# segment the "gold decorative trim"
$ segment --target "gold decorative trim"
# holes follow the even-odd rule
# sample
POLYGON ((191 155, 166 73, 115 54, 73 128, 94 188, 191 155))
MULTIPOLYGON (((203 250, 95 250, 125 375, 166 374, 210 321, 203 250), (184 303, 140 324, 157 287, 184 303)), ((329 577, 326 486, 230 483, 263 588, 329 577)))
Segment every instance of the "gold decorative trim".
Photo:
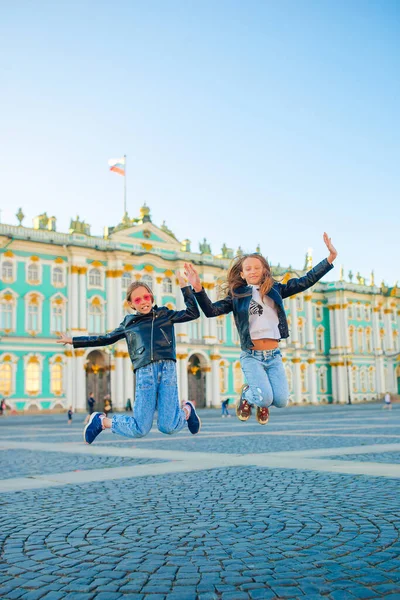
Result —
POLYGON ((64 262, 64 260, 60 257, 58 257, 54 259, 54 262, 57 264, 63 264, 64 262))
POLYGON ((211 367, 204 367, 200 369, 202 370, 201 371, 206 373, 207 372, 211 372, 211 367))
POLYGON ((161 277, 156 277, 156 280, 157 284, 161 284, 163 280, 163 278, 161 277))
POLYGON ((210 357, 211 360, 217 360, 221 359, 221 355, 215 354, 211 354, 210 357))
POLYGON ((148 264, 144 266, 143 269, 145 271, 148 273, 152 272, 154 271, 154 267, 152 265, 148 264))
POLYGON ((296 363, 296 364, 301 362, 301 359, 299 358, 292 358, 291 361, 292 363, 296 363))
POLYGON ((316 363, 316 359, 307 359, 307 363, 310 364, 314 364, 316 363))
POLYGON ((114 353, 114 357, 117 358, 126 358, 124 357, 128 354, 126 352, 122 351, 115 351, 114 353))
POLYGON ((10 258, 15 256, 13 252, 11 250, 7 250, 4 254, 5 257, 10 258))
POLYGON ((390 314, 392 313, 392 309, 384 309, 384 314, 390 314))
POLYGON ((72 274, 79 274, 80 270, 80 267, 79 267, 75 265, 71 265, 70 268, 71 275, 72 274))
POLYGON ((79 349, 75 350, 75 355, 76 357, 80 357, 84 356, 85 352, 85 350, 84 350, 79 349))
POLYGON ((94 267, 103 267, 103 264, 99 261, 95 260, 89 264, 91 265, 89 266, 94 267))
POLYGON ((80 267, 78 272, 80 276, 81 275, 86 275, 88 269, 86 268, 88 267, 80 267))
POLYGON ((67 357, 71 357, 73 356, 73 352, 70 350, 66 350, 65 349, 64 354, 67 357))
POLYGON ((188 354, 177 354, 176 357, 177 355, 177 359, 182 360, 187 358, 188 356, 188 354))
POLYGON ((124 271, 129 272, 133 270, 133 266, 129 264, 125 264, 127 265, 124 265, 124 271))
POLYGON ((34 255, 30 257, 30 260, 33 262, 38 262, 40 260, 38 256, 34 255))
POLYGON ((149 251, 153 248, 153 244, 147 243, 142 242, 141 245, 144 250, 149 251))
POLYGON ((312 295, 304 295, 304 300, 306 301, 310 301, 312 299, 312 295))
POLYGON ((164 272, 165 277, 172 277, 174 273, 170 270, 168 269, 165 271, 164 272))

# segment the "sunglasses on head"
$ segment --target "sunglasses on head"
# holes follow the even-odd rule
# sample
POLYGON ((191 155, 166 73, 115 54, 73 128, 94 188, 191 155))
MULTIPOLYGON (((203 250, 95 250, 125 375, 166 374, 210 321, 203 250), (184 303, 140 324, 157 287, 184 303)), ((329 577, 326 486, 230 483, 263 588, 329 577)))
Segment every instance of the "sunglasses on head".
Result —
POLYGON ((152 300, 152 296, 149 294, 145 294, 141 297, 137 297, 133 299, 132 303, 136 305, 139 305, 142 301, 143 300, 146 302, 151 302, 152 300))

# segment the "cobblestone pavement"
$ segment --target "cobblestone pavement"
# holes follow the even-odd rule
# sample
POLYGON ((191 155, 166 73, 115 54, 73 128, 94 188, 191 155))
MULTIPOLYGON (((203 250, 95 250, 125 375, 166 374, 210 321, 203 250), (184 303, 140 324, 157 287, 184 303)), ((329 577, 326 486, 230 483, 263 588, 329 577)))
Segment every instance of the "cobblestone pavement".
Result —
POLYGON ((91 447, 82 443, 82 416, 76 415, 72 427, 67 427, 65 415, 0 418, 0 453, 3 476, 0 486, 2 525, 0 529, 0 598, 31 600, 222 600, 299 598, 339 600, 377 598, 400 599, 400 406, 387 413, 377 406, 292 407, 284 411, 272 411, 271 422, 263 428, 254 421, 242 423, 235 418, 222 419, 216 411, 202 411, 203 431, 196 438, 185 432, 170 437, 153 430, 147 438, 129 441, 104 432, 91 447))

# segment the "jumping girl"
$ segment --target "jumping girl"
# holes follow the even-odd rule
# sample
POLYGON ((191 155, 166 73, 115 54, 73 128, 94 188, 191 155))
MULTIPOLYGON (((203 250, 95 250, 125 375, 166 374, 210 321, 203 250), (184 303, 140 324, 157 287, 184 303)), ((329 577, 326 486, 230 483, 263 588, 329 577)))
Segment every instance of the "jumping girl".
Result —
POLYGON ((189 431, 193 434, 197 434, 201 426, 201 422, 192 403, 187 401, 181 409, 178 395, 176 365, 176 356, 174 324, 186 322, 197 319, 200 315, 192 290, 178 272, 177 275, 187 309, 178 311, 155 306, 152 290, 143 282, 134 282, 129 286, 126 296, 128 305, 137 312, 133 315, 127 315, 117 329, 105 335, 76 337, 70 338, 63 334, 57 343, 73 344, 74 348, 92 347, 110 345, 125 337, 136 377, 136 389, 133 416, 115 415, 110 420, 104 413, 94 412, 84 430, 84 441, 89 444, 105 429, 111 429, 113 433, 128 437, 138 438, 147 435, 151 429, 155 411, 158 410, 158 429, 164 434, 172 434, 181 430, 187 422, 189 431))
POLYGON ((199 275, 191 264, 185 264, 185 275, 193 287, 196 298, 204 314, 208 317, 216 317, 233 311, 235 323, 239 333, 241 348, 240 362, 247 383, 243 386, 236 413, 240 420, 246 421, 250 418, 253 406, 256 406, 256 419, 261 424, 267 424, 269 417, 269 406, 273 405, 279 408, 285 407, 289 399, 289 390, 281 355, 278 345, 280 340, 290 337, 283 303, 283 299, 308 289, 333 268, 333 262, 338 254, 325 232, 323 238, 329 252, 329 256, 300 278, 293 278, 282 284, 273 279, 269 265, 265 258, 258 254, 249 254, 236 258, 227 275, 227 279, 223 287, 228 296, 213 304, 202 286, 199 275))

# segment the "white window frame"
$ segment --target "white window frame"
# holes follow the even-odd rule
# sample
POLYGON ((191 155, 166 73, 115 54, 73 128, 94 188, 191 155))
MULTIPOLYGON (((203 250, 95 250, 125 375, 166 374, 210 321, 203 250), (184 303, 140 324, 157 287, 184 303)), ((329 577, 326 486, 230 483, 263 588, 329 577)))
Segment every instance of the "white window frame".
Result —
POLYGON ((317 352, 321 353, 325 353, 325 330, 323 326, 318 326, 316 330, 316 346, 317 352))
POLYGON ((229 374, 229 363, 225 360, 223 359, 219 361, 218 370, 219 368, 220 384, 220 393, 227 393, 228 389, 229 380, 228 376, 229 374), (221 378, 221 370, 223 370, 222 373, 222 381, 221 378))
POLYGON ((87 283, 88 289, 104 289, 104 270, 100 267, 94 267, 90 266, 88 270, 87 283), (91 282, 91 278, 92 279, 96 278, 95 282, 91 282), (97 284, 97 278, 98 277, 99 281, 97 284))
POLYGON ((216 326, 217 340, 222 343, 225 342, 226 338, 225 316, 220 316, 216 318, 216 326))
POLYGON ((316 321, 321 322, 323 319, 323 309, 322 305, 318 304, 316 305, 315 306, 315 315, 316 321))
POLYGON ((1 265, 1 280, 5 283, 11 283, 15 282, 15 274, 16 266, 15 261, 8 257, 5 258, 7 259, 2 260, 1 265), (10 267, 9 266, 11 267, 11 276, 6 276, 5 273, 5 269, 10 267))
POLYGON ((100 296, 96 295, 91 297, 87 302, 87 319, 88 335, 98 335, 104 333, 105 329, 105 303, 104 299, 100 296), (101 310, 99 316, 100 320, 99 331, 95 331, 91 329, 90 325, 91 313, 91 306, 99 306, 101 310), (99 304, 92 302, 96 299, 99 299, 99 304))
POLYGON ((26 395, 32 397, 32 396, 36 398, 42 395, 43 387, 43 355, 36 353, 30 353, 24 356, 24 390, 26 395), (37 393, 31 394, 27 387, 27 371, 29 363, 32 358, 37 358, 39 366, 39 389, 37 393))
POLYGON ((58 398, 65 394, 65 378, 66 374, 65 363, 65 357, 59 354, 55 354, 57 355, 53 355, 49 361, 49 368, 50 390, 50 394, 58 398), (56 365, 60 365, 61 369, 61 385, 62 389, 59 393, 53 392, 53 380, 52 373, 53 369, 56 365))
POLYGON ((42 284, 42 264, 38 261, 30 261, 26 263, 26 283, 30 285, 38 285, 42 284), (38 279, 33 280, 29 278, 29 273, 32 267, 34 267, 37 269, 38 279))
POLYGON ((66 285, 66 272, 64 267, 59 264, 55 264, 57 265, 52 266, 51 276, 52 286, 58 288, 65 287, 66 285), (59 270, 61 274, 61 281, 55 281, 55 275, 59 270))
POLYGON ((25 331, 31 334, 36 335, 42 333, 43 313, 43 306, 44 296, 39 292, 29 292, 25 297, 25 331), (29 328, 29 307, 31 304, 30 300, 34 296, 38 296, 38 329, 34 330, 29 328))
POLYGON ((142 275, 140 279, 141 282, 146 284, 152 291, 153 294, 154 286, 154 280, 152 276, 148 273, 146 273, 142 275))
MULTIPOLYGON (((19 359, 20 358, 13 354, 8 352, 4 352, 4 353, 0 355, 0 365, 9 365, 11 368, 11 391, 7 395, 4 391, 4 395, 4 396, 9 397, 15 395, 16 387, 16 382, 17 364, 19 359)), ((3 391, 0 390, 0 395, 3 394, 3 391)))
POLYGON ((321 366, 318 370, 318 382, 319 390, 320 394, 327 393, 327 383, 328 385, 327 378, 327 367, 325 366, 321 366))
POLYGON ((11 328, 3 328, 0 320, 0 331, 6 331, 10 333, 16 331, 16 324, 17 302, 18 294, 9 288, 8 288, 1 292, 0 297, 0 305, 4 305, 10 303, 12 308, 11 313, 11 328), (5 297, 11 295, 13 298, 6 300, 5 297))
POLYGON ((124 271, 121 277, 121 286, 122 290, 126 292, 126 291, 131 283, 132 283, 132 273, 129 271, 124 271), (129 278, 129 283, 128 280, 128 276, 129 278), (127 285, 124 284, 127 283, 127 285))
POLYGON ((162 282, 162 293, 168 295, 172 295, 173 293, 173 285, 172 278, 168 277, 164 277, 163 281, 162 282))
POLYGON ((66 330, 67 303, 67 299, 62 293, 58 293, 53 295, 50 299, 50 333, 55 334, 62 332, 66 330), (56 329, 52 326, 54 325, 53 320, 53 310, 54 306, 58 306, 62 307, 61 322, 61 329, 56 329), (58 300, 61 299, 63 303, 56 303, 56 300, 58 300))

